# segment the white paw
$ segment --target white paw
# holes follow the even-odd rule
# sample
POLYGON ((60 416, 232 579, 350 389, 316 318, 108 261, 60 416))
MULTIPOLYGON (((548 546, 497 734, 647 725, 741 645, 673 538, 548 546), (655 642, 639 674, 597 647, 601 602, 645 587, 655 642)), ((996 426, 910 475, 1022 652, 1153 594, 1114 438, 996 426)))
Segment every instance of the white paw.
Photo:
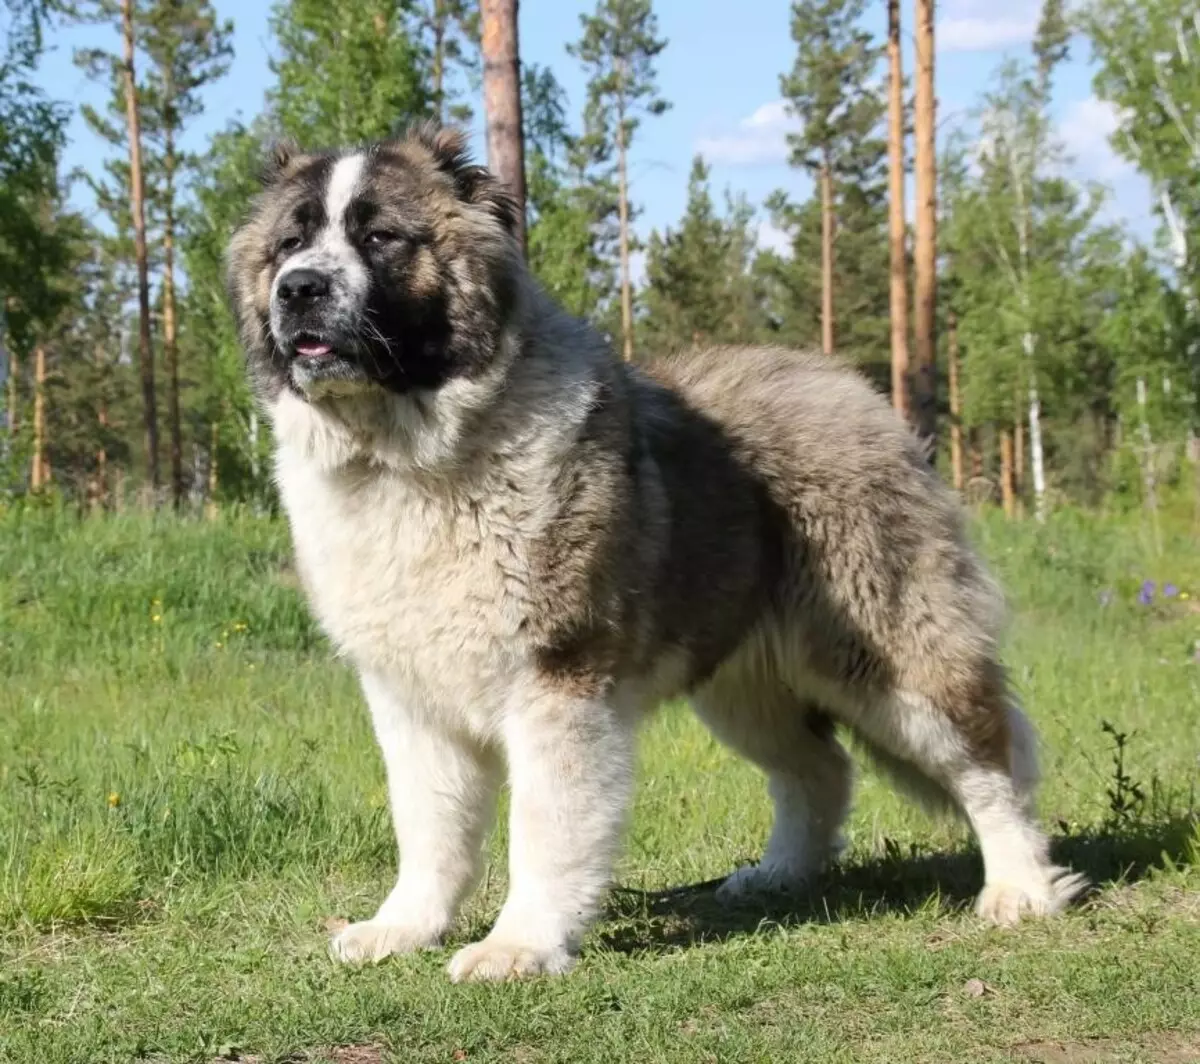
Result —
POLYGON ((372 920, 349 924, 333 937, 330 944, 330 951, 333 957, 340 962, 356 965, 375 963, 392 954, 403 954, 438 946, 440 941, 436 934, 406 926, 372 920))
POLYGON ((996 882, 985 885, 976 902, 976 915, 987 921, 1000 926, 1011 926, 1028 917, 1045 917, 1059 912, 1088 887, 1086 876, 1055 867, 1046 869, 1042 875, 1029 882, 996 882))
POLYGON ((736 904, 744 900, 758 896, 793 892, 801 887, 811 875, 810 871, 794 867, 774 864, 763 863, 742 867, 731 874, 716 891, 715 897, 719 904, 736 904))
POLYGON ((456 983, 471 981, 502 981, 548 974, 562 974, 574 967, 575 959, 565 948, 560 947, 548 949, 490 936, 478 942, 467 946, 457 952, 448 965, 448 970, 451 980, 456 983))

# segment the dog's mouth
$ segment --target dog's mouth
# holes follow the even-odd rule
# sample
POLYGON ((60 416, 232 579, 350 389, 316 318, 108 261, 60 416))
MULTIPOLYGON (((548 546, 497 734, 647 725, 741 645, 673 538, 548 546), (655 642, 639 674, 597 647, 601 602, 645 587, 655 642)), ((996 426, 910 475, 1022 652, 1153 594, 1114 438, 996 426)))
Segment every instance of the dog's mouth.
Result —
POLYGON ((307 363, 318 363, 333 359, 338 356, 333 344, 322 337, 312 334, 301 334, 292 341, 291 346, 294 357, 307 363))

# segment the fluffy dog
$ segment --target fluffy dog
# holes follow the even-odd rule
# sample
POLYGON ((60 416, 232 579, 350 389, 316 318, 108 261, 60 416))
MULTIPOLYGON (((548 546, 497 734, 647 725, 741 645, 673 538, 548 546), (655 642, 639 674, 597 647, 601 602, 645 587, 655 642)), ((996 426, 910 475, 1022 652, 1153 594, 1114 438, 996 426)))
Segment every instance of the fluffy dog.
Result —
POLYGON ((307 595, 326 632, 358 671, 385 761, 401 861, 397 883, 372 919, 346 927, 331 943, 336 957, 355 963, 437 945, 473 884, 502 776, 511 782, 510 892, 491 934, 452 957, 452 979, 496 979, 568 970, 607 887, 631 796, 636 725, 661 701, 684 692, 714 734, 765 770, 776 817, 761 863, 734 872, 720 890, 724 898, 788 888, 813 875, 834 853, 851 794, 851 765, 834 729, 845 724, 905 783, 962 811, 979 838, 986 877, 977 912, 999 924, 1058 911, 1083 887, 1082 878, 1053 866, 1031 810, 1035 743, 998 660, 1001 597, 965 538, 958 503, 930 470, 914 437, 861 378, 827 358, 778 349, 698 350, 647 373, 620 363, 590 329, 555 306, 527 273, 514 233, 515 207, 497 180, 467 159, 461 134, 425 127, 395 140, 340 152, 277 151, 262 194, 230 246, 230 286, 254 386, 275 427, 277 477, 307 595))

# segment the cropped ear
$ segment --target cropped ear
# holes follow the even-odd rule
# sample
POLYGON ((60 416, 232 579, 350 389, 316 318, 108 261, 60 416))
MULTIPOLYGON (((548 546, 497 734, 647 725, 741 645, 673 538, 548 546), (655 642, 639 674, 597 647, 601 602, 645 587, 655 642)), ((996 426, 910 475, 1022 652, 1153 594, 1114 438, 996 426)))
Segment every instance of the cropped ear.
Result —
POLYGON ((261 160, 257 176, 260 184, 265 188, 269 187, 279 181, 290 171, 301 156, 299 147, 291 139, 282 139, 270 145, 261 160))
POLYGON ((459 128, 441 127, 429 120, 410 129, 406 139, 420 145, 432 156, 437 167, 453 180, 459 198, 464 202, 484 207, 511 234, 516 232, 519 207, 510 190, 485 167, 472 162, 467 144, 466 134, 459 128))

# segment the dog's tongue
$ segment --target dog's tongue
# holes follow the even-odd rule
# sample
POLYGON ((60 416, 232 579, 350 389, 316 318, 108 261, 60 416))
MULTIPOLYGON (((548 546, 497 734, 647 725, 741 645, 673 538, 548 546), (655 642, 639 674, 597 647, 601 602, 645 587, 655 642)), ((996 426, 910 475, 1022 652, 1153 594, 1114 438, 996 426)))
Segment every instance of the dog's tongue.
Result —
POLYGON ((300 343, 296 345, 296 352, 301 356, 307 358, 319 358, 331 354, 332 350, 331 346, 327 343, 311 341, 300 343))

